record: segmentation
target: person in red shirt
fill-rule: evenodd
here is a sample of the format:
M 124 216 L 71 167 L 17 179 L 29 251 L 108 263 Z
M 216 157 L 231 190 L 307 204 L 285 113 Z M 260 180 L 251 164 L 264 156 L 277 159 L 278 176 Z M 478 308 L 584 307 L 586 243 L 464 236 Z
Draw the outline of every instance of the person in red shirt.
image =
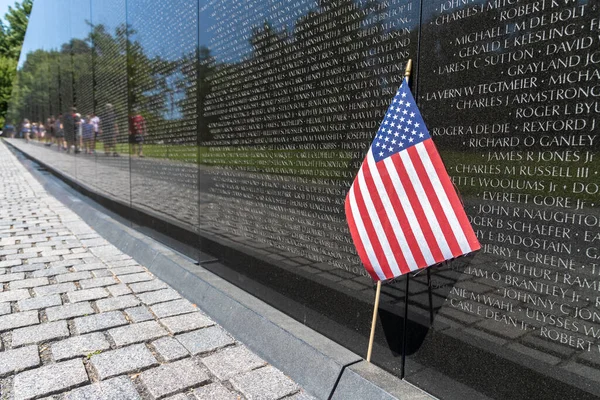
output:
M 136 152 L 139 157 L 144 157 L 143 152 L 143 144 L 146 133 L 146 122 L 143 116 L 139 112 L 138 110 L 135 110 L 134 115 L 130 116 L 129 121 L 129 138 L 132 145 L 134 155 Z

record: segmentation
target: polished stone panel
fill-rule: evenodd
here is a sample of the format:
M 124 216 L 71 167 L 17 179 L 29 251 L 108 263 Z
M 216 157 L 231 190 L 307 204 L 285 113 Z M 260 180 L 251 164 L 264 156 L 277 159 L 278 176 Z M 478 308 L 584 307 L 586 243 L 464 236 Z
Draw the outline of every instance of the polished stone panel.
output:
M 597 331 L 600 326 L 597 259 L 599 220 L 597 121 L 599 68 L 596 6 L 595 2 L 429 1 L 423 9 L 418 97 L 421 109 L 482 244 L 482 251 L 467 264 L 454 263 L 434 271 L 434 295 L 440 299 L 438 315 L 452 320 L 452 334 L 457 340 L 452 346 L 470 348 L 476 337 L 478 350 L 488 353 L 490 366 L 478 374 L 478 384 L 471 383 L 470 370 L 440 367 L 446 374 L 490 396 L 500 398 L 522 398 L 525 393 L 534 398 L 591 398 L 600 392 L 600 381 L 589 372 L 600 365 Z M 453 353 L 455 362 L 470 360 L 469 351 Z M 428 350 L 416 352 L 415 360 L 427 360 Z
M 178 1 L 176 8 L 171 2 L 154 1 L 134 0 L 127 0 L 127 18 L 131 31 L 129 37 L 129 89 L 130 103 L 128 133 L 131 149 L 131 184 L 132 204 L 159 220 L 167 219 L 191 231 L 195 229 L 198 219 L 198 169 L 196 163 L 198 154 L 197 139 L 197 75 L 198 23 L 198 2 L 193 0 Z M 160 23 L 148 23 L 148 21 L 160 21 Z
M 71 0 L 71 17 L 72 47 L 73 79 L 74 103 L 81 122 L 78 135 L 79 136 L 77 146 L 80 151 L 87 156 L 91 156 L 95 146 L 94 128 L 89 125 L 94 115 L 94 93 L 93 42 L 91 38 L 91 0 Z M 96 184 L 96 163 L 86 160 L 75 159 L 75 173 L 78 179 L 92 184 Z
M 113 198 L 127 205 L 131 204 L 130 171 L 128 137 L 128 111 L 129 107 L 128 92 L 127 62 L 128 34 L 126 15 L 126 0 L 91 0 L 91 8 L 92 34 L 94 53 L 94 73 L 95 87 L 94 94 L 95 112 L 100 120 L 100 138 L 96 145 L 97 157 L 95 161 L 96 165 L 96 186 L 99 190 Z

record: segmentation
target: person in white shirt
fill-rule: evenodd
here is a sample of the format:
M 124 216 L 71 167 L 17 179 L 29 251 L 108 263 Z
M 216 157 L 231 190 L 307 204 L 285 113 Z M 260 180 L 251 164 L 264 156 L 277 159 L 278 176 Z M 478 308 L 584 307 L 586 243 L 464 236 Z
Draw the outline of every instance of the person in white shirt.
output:
M 93 126 L 94 136 L 92 140 L 91 150 L 95 155 L 96 142 L 98 141 L 99 131 L 100 120 L 98 116 L 94 113 L 92 113 L 92 118 L 91 116 L 90 122 Z

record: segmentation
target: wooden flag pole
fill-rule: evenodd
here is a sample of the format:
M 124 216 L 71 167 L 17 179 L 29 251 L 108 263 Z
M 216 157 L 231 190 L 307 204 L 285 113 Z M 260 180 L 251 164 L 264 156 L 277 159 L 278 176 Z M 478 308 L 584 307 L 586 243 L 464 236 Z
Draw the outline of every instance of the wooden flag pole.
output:
M 431 268 L 427 268 L 427 282 L 428 290 L 429 304 L 430 322 L 430 326 L 434 325 L 433 324 L 434 316 L 433 308 L 432 293 L 432 285 L 430 269 Z
M 370 362 L 372 353 L 372 349 L 374 340 L 375 329 L 378 311 L 380 297 L 381 287 L 381 281 L 377 281 L 377 285 L 374 308 L 372 322 L 368 347 L 367 358 L 367 362 L 371 363 Z
M 404 315 L 403 330 L 402 349 L 401 372 L 401 379 L 404 379 L 405 375 L 406 348 L 407 340 L 408 311 L 409 286 L 410 276 L 409 272 L 406 276 L 405 300 Z
M 366 360 L 370 363 L 372 353 L 372 349 L 374 341 L 375 328 L 377 319 L 380 296 L 381 288 L 381 281 L 377 281 L 377 285 L 374 308 L 371 328 L 367 354 L 367 358 Z M 402 379 L 404 376 L 404 368 L 406 348 L 405 341 L 406 343 L 406 318 L 408 310 L 408 284 L 409 274 L 407 274 L 407 284 L 405 312 L 404 335 L 402 357 Z M 405 79 L 409 79 L 411 74 L 412 66 L 412 61 L 413 60 L 409 59 L 406 66 L 405 75 Z
M 404 379 L 405 373 L 406 350 L 407 338 L 408 312 L 409 285 L 410 277 L 410 273 L 407 273 L 406 276 L 405 300 L 404 315 L 403 328 L 402 349 L 401 372 L 401 379 Z M 409 59 L 406 66 L 405 75 L 405 79 L 407 80 L 407 84 L 410 78 L 412 67 L 412 59 Z

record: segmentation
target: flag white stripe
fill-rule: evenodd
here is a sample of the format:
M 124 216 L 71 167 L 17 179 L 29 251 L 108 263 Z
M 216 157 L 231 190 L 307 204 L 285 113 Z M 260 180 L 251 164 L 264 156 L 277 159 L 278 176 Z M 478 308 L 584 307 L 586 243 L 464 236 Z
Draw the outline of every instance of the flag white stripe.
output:
M 423 256 L 429 266 L 436 263 L 436 262 L 427 243 L 420 225 L 409 200 L 399 176 L 395 165 L 390 157 L 388 157 L 383 161 L 390 177 L 393 183 L 393 188 L 395 189 L 396 193 L 408 220 L 410 226 Z
M 389 221 L 393 228 L 393 232 L 400 247 L 407 265 L 411 271 L 418 269 L 418 266 L 411 251 L 398 218 L 389 198 L 373 157 L 371 151 L 369 151 L 366 160 L 377 191 L 382 202 Z
M 437 173 L 432 163 L 424 143 L 420 143 L 415 146 L 418 153 L 443 210 L 447 218 L 451 228 L 462 252 L 467 253 L 471 251 L 470 247 L 446 193 Z
M 373 268 L 379 279 L 383 280 L 387 279 L 380 266 L 377 258 L 373 249 L 369 238 L 364 225 L 354 194 L 354 186 L 352 186 L 349 192 L 348 197 L 350 203 L 352 215 L 355 224 L 363 246 L 371 264 Z
M 376 210 L 371 198 L 369 188 L 365 180 L 365 179 L 362 167 L 357 176 L 358 182 L 362 188 L 361 193 L 362 194 L 366 209 L 372 222 L 373 226 L 391 270 L 394 276 L 402 275 L 392 250 L 390 246 Z
M 412 184 L 427 219 L 430 224 L 432 231 L 440 249 L 446 260 L 454 257 L 450 249 L 430 203 L 413 165 L 409 155 L 407 151 L 401 151 L 399 154 L 404 165 L 407 174 Z

